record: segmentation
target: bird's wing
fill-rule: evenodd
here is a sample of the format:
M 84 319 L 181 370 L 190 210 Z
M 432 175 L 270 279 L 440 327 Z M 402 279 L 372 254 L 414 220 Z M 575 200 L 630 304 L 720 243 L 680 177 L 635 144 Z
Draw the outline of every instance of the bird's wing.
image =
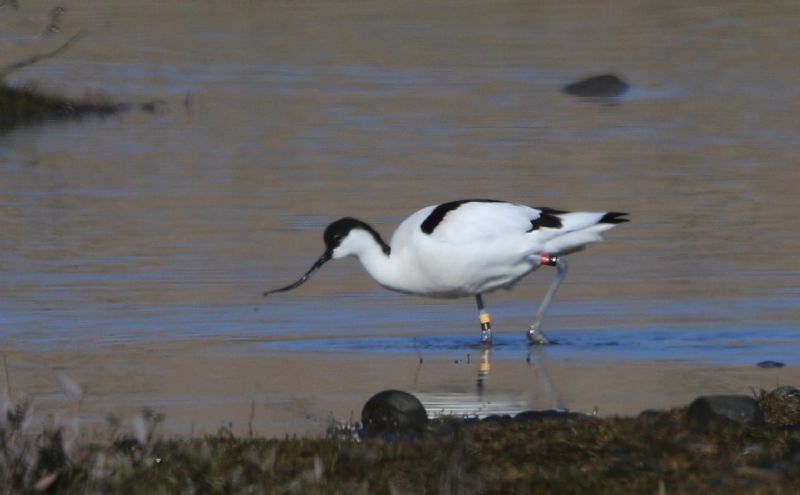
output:
M 468 200 L 441 204 L 432 208 L 420 225 L 422 232 L 439 242 L 462 244 L 500 238 L 507 238 L 517 235 L 522 235 L 536 229 L 538 220 L 542 217 L 542 210 L 518 204 L 487 200 Z
M 626 213 L 616 212 L 566 212 L 553 214 L 559 225 L 554 225 L 554 229 L 544 229 L 536 231 L 537 241 L 544 244 L 542 251 L 551 254 L 566 254 L 583 249 L 584 245 L 602 241 L 602 233 L 612 228 L 617 224 L 627 222 Z M 547 210 L 543 210 L 543 216 L 548 215 Z
M 601 234 L 618 224 L 628 221 L 625 213 L 615 212 L 570 212 L 544 207 L 533 207 L 505 202 L 485 200 L 470 200 L 447 203 L 419 211 L 424 217 L 420 224 L 421 231 L 435 240 L 444 243 L 467 244 L 473 242 L 488 242 L 492 240 L 511 240 L 516 236 L 525 234 L 530 246 L 551 254 L 566 253 L 581 249 L 586 244 L 602 240 Z

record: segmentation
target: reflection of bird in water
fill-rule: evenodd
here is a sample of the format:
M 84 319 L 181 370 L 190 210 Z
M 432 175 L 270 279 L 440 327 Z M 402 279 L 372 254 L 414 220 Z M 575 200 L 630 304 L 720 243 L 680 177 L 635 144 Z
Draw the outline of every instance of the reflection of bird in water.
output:
M 454 364 L 472 364 L 477 370 L 476 387 L 471 389 L 457 386 L 447 386 L 442 390 L 431 390 L 429 385 L 426 391 L 415 391 L 415 394 L 423 404 L 430 417 L 449 416 L 458 416 L 484 418 L 492 415 L 515 416 L 524 411 L 529 411 L 529 398 L 517 391 L 503 388 L 503 384 L 492 387 L 490 376 L 492 369 L 491 357 L 492 347 L 487 345 L 481 345 L 478 360 L 470 359 L 470 354 L 464 359 L 456 359 Z M 549 404 L 548 409 L 543 412 L 566 411 L 544 366 L 541 353 L 545 351 L 540 346 L 528 350 L 526 361 L 533 370 L 541 386 L 536 395 L 542 394 Z M 509 363 L 501 361 L 499 367 L 504 367 Z M 417 389 L 416 375 L 413 388 Z M 524 380 L 529 386 L 531 381 Z
M 479 396 L 483 393 L 485 382 L 489 375 L 491 370 L 490 351 L 490 346 L 486 345 L 482 345 L 479 357 L 479 363 L 477 379 L 477 391 Z
M 546 396 L 550 402 L 553 410 L 565 410 L 548 375 L 541 362 L 540 348 L 534 348 L 528 352 L 526 359 L 527 364 L 534 368 L 538 379 L 544 390 Z M 481 345 L 476 385 L 478 399 L 483 397 L 491 370 L 491 346 L 485 345 Z
M 509 289 L 524 276 L 544 265 L 557 267 L 558 274 L 548 291 L 528 332 L 530 343 L 543 344 L 548 342 L 540 329 L 541 320 L 552 297 L 566 273 L 566 261 L 560 256 L 583 249 L 587 244 L 602 240 L 601 233 L 627 220 L 622 212 L 569 212 L 541 207 L 536 208 L 494 200 L 461 200 L 423 208 L 404 220 L 396 230 L 388 245 L 370 225 L 353 218 L 343 218 L 330 224 L 324 232 L 325 252 L 299 280 L 285 287 L 265 292 L 264 295 L 292 290 L 305 282 L 315 270 L 331 259 L 356 256 L 371 276 L 385 288 L 403 293 L 442 298 L 474 296 L 477 303 L 482 332 L 481 342 L 491 343 L 491 323 L 481 295 L 502 288 Z

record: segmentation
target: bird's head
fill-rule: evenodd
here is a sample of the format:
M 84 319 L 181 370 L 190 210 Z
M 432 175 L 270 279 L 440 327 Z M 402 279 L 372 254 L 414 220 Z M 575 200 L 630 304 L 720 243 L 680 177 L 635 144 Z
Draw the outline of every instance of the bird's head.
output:
M 304 275 L 294 283 L 284 287 L 264 292 L 264 296 L 274 293 L 289 291 L 301 285 L 308 280 L 313 273 L 324 264 L 332 259 L 338 259 L 352 255 L 357 255 L 369 245 L 377 243 L 385 254 L 389 254 L 389 248 L 374 229 L 364 222 L 353 218 L 346 217 L 338 220 L 327 226 L 323 235 L 325 246 L 325 251 Z
M 332 223 L 326 228 L 323 236 L 326 247 L 326 253 L 330 253 L 332 259 L 337 259 L 352 255 L 356 255 L 368 245 L 376 243 L 383 246 L 383 241 L 374 229 L 364 222 L 353 218 L 346 217 L 338 220 Z

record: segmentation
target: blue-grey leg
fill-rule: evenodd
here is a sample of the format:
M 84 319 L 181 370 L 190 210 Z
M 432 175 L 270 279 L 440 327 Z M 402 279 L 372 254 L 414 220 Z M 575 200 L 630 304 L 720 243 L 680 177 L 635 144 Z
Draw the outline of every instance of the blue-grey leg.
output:
M 485 309 L 481 293 L 475 296 L 477 305 L 479 312 L 479 318 L 481 329 L 481 344 L 487 345 L 491 345 L 492 337 L 491 322 L 489 313 Z
M 536 315 L 528 330 L 527 334 L 530 344 L 535 345 L 542 345 L 550 343 L 549 339 L 545 336 L 541 330 L 541 324 L 545 313 L 553 297 L 567 273 L 567 261 L 556 256 L 541 255 L 541 265 L 555 266 L 558 270 L 556 275 L 539 307 Z

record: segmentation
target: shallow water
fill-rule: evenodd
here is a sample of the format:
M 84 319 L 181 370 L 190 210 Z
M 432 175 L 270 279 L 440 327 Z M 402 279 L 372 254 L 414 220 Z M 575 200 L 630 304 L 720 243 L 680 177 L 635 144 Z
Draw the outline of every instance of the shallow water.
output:
M 370 222 L 387 237 L 406 215 L 425 205 L 466 197 L 493 197 L 565 209 L 630 211 L 632 221 L 606 234 L 607 242 L 571 257 L 571 271 L 546 320 L 546 332 L 563 344 L 543 350 L 544 359 L 676 360 L 745 365 L 768 359 L 800 365 L 800 219 L 797 99 L 800 12 L 793 1 L 761 5 L 676 3 L 644 10 L 638 2 L 616 2 L 611 9 L 588 2 L 495 5 L 482 2 L 204 2 L 190 6 L 115 0 L 101 3 L 77 2 L 67 7 L 60 34 L 39 39 L 51 3 L 34 1 L 1 10 L 3 58 L 15 59 L 56 46 L 72 32 L 87 32 L 67 53 L 14 74 L 10 80 L 73 96 L 100 93 L 120 102 L 164 101 L 163 111 L 28 127 L 0 136 L 0 346 L 6 352 L 200 340 L 256 342 L 268 350 L 404 352 L 415 342 L 469 349 L 478 333 L 473 300 L 435 301 L 384 292 L 352 261 L 330 264 L 300 290 L 263 299 L 260 292 L 293 281 L 322 252 L 320 229 L 336 218 L 350 214 Z M 522 333 L 552 275 L 542 269 L 515 290 L 487 296 L 501 343 L 514 341 L 511 359 L 522 359 Z M 623 75 L 633 90 L 611 101 L 581 100 L 559 93 L 559 87 L 580 77 L 611 71 Z M 494 360 L 509 355 L 500 346 Z

